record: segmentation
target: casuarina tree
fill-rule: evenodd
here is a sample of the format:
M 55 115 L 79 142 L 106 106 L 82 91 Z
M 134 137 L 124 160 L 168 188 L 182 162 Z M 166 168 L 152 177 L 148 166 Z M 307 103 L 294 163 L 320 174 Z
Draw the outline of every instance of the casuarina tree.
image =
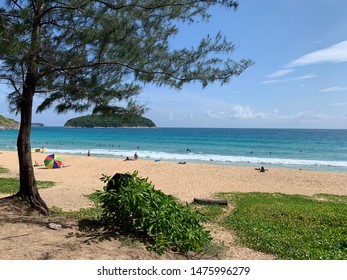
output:
M 191 0 L 122 0 L 118 1 L 104 0 L 5 0 L 0 2 L 0 77 L 12 89 L 8 95 L 10 109 L 20 115 L 20 125 L 17 143 L 20 179 L 20 191 L 15 195 L 28 197 L 33 208 L 48 216 L 48 208 L 38 192 L 32 164 L 30 138 L 33 109 L 40 112 L 53 106 L 58 114 L 72 110 L 79 112 L 90 110 L 95 114 L 143 114 L 144 107 L 134 102 L 134 98 L 140 91 L 142 86 L 148 83 L 158 86 L 167 86 L 178 89 L 189 82 L 198 82 L 204 87 L 213 82 L 226 83 L 234 76 L 240 75 L 253 62 L 247 59 L 237 61 L 230 59 L 235 46 L 219 33 L 201 38 L 200 43 L 193 47 L 176 48 L 172 39 L 185 24 L 192 24 L 210 17 L 210 8 L 217 6 L 231 10 L 237 8 L 238 2 L 230 0 L 199 1 Z M 37 108 L 32 108 L 34 97 L 41 101 Z

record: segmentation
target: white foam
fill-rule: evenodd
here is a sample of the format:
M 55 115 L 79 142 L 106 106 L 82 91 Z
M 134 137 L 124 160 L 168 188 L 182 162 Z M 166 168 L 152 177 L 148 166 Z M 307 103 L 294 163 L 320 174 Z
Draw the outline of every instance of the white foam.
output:
M 246 164 L 263 165 L 270 164 L 268 165 L 305 166 L 318 166 L 341 167 L 347 167 L 347 161 L 330 161 L 318 160 L 298 159 L 276 158 L 263 158 L 255 157 L 235 156 L 231 156 L 207 154 L 198 154 L 190 153 L 182 154 L 152 151 L 138 150 L 126 150 L 104 149 L 90 149 L 92 155 L 98 156 L 117 157 L 123 158 L 128 156 L 132 157 L 136 151 L 140 158 L 156 160 L 179 161 L 208 162 L 212 162 L 228 164 Z M 72 150 L 56 149 L 47 149 L 47 152 L 52 153 L 62 153 L 83 155 L 87 155 L 87 149 L 76 149 Z

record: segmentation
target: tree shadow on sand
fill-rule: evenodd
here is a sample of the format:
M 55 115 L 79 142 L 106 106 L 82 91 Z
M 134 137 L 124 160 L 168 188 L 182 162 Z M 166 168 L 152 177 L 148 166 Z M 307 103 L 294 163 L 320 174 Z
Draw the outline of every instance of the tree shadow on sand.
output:
M 81 252 L 85 250 L 93 256 L 93 250 L 103 250 L 114 246 L 115 250 L 114 257 L 117 257 L 118 251 L 122 246 L 123 256 L 129 256 L 129 258 L 146 259 L 169 259 L 176 260 L 199 259 L 219 259 L 217 255 L 213 254 L 199 254 L 191 252 L 184 254 L 178 252 L 168 251 L 161 255 L 147 249 L 151 244 L 150 238 L 144 234 L 138 234 L 125 232 L 120 229 L 112 227 L 107 227 L 97 220 L 76 218 L 76 217 L 49 216 L 40 215 L 37 211 L 33 211 L 28 202 L 21 201 L 14 197 L 0 198 L 0 227 L 4 225 L 10 225 L 13 230 L 0 237 L 0 241 L 4 242 L 8 242 L 14 239 L 27 242 L 34 236 L 41 232 L 46 230 L 51 232 L 50 236 L 55 239 L 53 242 L 42 239 L 42 244 L 35 243 L 34 245 L 36 254 L 34 259 L 54 259 L 59 258 L 60 251 L 64 251 L 67 255 L 73 256 L 77 251 L 81 251 L 79 257 L 84 258 Z M 48 224 L 53 222 L 61 225 L 61 230 L 56 231 L 48 228 Z M 27 257 L 19 256 L 14 252 L 14 258 L 25 258 Z M 17 225 L 25 230 L 16 232 Z M 50 246 L 49 255 L 47 255 L 47 246 Z M 24 229 L 26 227 L 30 228 L 30 233 Z
M 150 245 L 149 239 L 143 234 L 136 234 L 128 233 L 119 229 L 105 226 L 102 223 L 95 220 L 86 219 L 78 220 L 79 237 L 86 239 L 83 242 L 87 244 L 103 242 L 104 241 L 113 241 L 115 240 L 123 242 L 129 242 L 129 240 L 136 242 L 142 243 L 146 246 Z
M 131 233 L 120 230 L 122 229 L 111 227 L 107 227 L 98 221 L 86 219 L 81 219 L 78 223 L 79 232 L 77 234 L 68 236 L 67 238 L 72 237 L 82 238 L 84 240 L 82 242 L 89 245 L 103 242 L 108 241 L 117 241 L 126 246 L 131 247 L 141 247 L 147 251 L 151 244 L 152 246 L 150 238 L 147 235 L 139 233 Z M 194 252 L 182 253 L 180 252 L 168 251 L 162 256 L 154 252 L 149 253 L 156 256 L 153 258 L 159 258 L 167 256 L 170 256 L 169 259 L 197 260 L 202 259 L 219 259 L 219 255 L 223 249 L 218 247 L 218 252 L 214 251 Z

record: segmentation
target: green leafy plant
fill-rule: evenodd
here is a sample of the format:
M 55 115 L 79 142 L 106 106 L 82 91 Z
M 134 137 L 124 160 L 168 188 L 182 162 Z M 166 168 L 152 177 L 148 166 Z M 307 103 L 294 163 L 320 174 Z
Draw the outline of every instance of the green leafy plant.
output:
M 197 251 L 212 241 L 209 231 L 205 230 L 201 224 L 204 220 L 204 216 L 198 212 L 192 210 L 190 206 L 179 203 L 173 196 L 165 194 L 159 190 L 155 190 L 153 185 L 147 179 L 139 178 L 136 170 L 130 177 L 119 181 L 120 187 L 116 190 L 111 190 L 107 191 L 106 185 L 103 192 L 98 193 L 102 210 L 101 221 L 106 225 L 120 229 L 126 232 L 146 235 L 152 244 L 149 249 L 161 253 L 170 248 L 170 249 L 182 252 Z M 110 180 L 110 176 L 103 175 L 101 180 L 107 184 Z

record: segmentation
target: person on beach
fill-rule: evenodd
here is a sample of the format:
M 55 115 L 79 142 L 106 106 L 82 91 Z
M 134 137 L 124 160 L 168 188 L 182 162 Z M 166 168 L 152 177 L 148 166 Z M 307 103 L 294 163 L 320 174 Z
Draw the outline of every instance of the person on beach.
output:
M 134 158 L 136 161 L 138 158 L 138 156 L 136 152 L 135 151 Z
M 264 172 L 268 170 L 266 169 L 262 166 L 260 167 L 262 168 L 257 168 L 254 170 L 259 170 L 259 172 Z
M 133 161 L 133 159 L 132 159 L 127 156 L 124 160 L 125 161 Z
M 90 150 L 88 150 L 87 156 L 90 157 Z

